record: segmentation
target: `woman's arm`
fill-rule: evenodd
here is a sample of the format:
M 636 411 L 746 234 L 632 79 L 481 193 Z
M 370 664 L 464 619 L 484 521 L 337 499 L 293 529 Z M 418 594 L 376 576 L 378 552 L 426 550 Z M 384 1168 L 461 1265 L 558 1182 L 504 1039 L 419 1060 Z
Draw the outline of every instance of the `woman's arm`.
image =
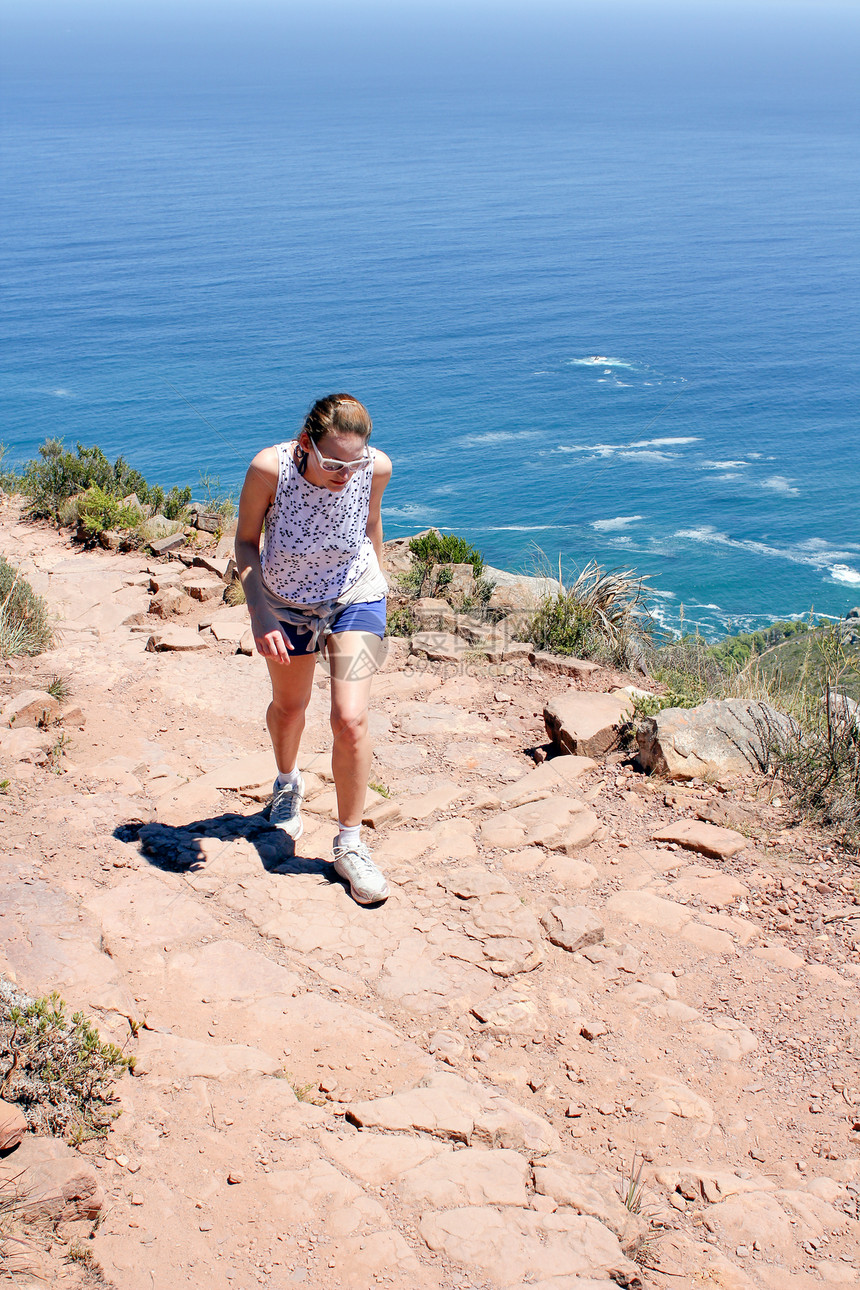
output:
M 241 492 L 235 544 L 237 571 L 244 589 L 256 646 L 260 655 L 288 664 L 290 647 L 281 630 L 277 619 L 269 608 L 264 596 L 260 552 L 260 539 L 265 517 L 274 499 L 278 483 L 278 451 L 273 446 L 258 453 L 251 463 Z
M 383 531 L 381 513 L 381 504 L 382 496 L 392 474 L 392 464 L 386 453 L 376 450 L 373 471 L 373 477 L 366 531 L 375 550 L 380 567 L 382 567 L 383 553 L 382 549 L 383 539 Z

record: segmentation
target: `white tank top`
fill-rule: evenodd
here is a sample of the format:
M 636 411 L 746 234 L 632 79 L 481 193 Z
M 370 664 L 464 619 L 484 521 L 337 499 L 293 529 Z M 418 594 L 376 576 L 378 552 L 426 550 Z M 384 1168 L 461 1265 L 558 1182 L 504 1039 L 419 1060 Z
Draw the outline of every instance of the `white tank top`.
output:
M 376 450 L 370 448 L 371 466 L 352 474 L 346 488 L 336 494 L 310 483 L 299 473 L 294 460 L 295 440 L 277 445 L 279 464 L 279 480 L 274 500 L 266 515 L 261 561 L 264 582 L 277 595 L 297 605 L 313 605 L 342 598 L 371 568 L 378 568 L 375 552 L 366 531 Z M 385 594 L 384 582 L 377 598 Z

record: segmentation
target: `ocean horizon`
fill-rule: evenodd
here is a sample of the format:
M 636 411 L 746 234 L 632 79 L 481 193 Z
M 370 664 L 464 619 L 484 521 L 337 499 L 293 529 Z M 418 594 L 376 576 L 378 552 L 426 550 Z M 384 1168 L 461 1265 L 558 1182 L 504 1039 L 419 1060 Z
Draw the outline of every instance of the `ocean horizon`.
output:
M 716 636 L 814 612 L 839 617 L 860 601 L 860 438 L 857 433 L 860 317 L 860 93 L 850 54 L 860 15 L 841 4 L 738 8 L 636 5 L 523 10 L 324 7 L 315 15 L 266 7 L 175 10 L 40 4 L 11 18 L 4 53 L 2 401 L 6 463 L 21 464 L 46 437 L 98 445 L 166 486 L 213 477 L 234 494 L 255 451 L 294 435 L 308 406 L 320 395 L 344 388 L 366 402 L 374 421 L 373 440 L 395 463 L 382 514 L 388 538 L 435 526 L 467 537 L 495 567 L 532 571 L 543 563 L 571 574 L 590 560 L 648 575 L 657 622 Z

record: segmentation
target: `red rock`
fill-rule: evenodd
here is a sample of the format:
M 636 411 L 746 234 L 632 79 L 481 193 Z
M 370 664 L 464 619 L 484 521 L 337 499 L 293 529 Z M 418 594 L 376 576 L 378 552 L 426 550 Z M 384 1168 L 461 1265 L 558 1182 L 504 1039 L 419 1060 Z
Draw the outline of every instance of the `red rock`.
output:
M 551 699 L 544 709 L 544 718 L 547 732 L 551 740 L 565 751 L 582 756 L 599 756 L 617 748 L 621 730 L 633 713 L 633 703 L 624 693 L 608 694 L 570 692 Z
M 7 1151 L 18 1146 L 27 1131 L 28 1126 L 26 1118 L 17 1106 L 0 1100 L 0 1151 Z

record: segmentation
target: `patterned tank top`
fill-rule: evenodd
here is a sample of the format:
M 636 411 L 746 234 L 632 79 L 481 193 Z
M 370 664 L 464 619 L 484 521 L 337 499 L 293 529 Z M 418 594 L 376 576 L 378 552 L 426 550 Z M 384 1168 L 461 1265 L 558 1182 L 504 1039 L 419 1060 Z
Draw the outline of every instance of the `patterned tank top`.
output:
M 376 450 L 370 448 L 371 466 L 353 473 L 344 491 L 334 493 L 310 483 L 299 473 L 294 460 L 295 441 L 278 444 L 279 478 L 275 498 L 265 517 L 265 531 L 261 557 L 263 578 L 266 585 L 284 599 L 299 605 L 310 605 L 341 598 L 376 562 L 375 552 L 366 531 Z

